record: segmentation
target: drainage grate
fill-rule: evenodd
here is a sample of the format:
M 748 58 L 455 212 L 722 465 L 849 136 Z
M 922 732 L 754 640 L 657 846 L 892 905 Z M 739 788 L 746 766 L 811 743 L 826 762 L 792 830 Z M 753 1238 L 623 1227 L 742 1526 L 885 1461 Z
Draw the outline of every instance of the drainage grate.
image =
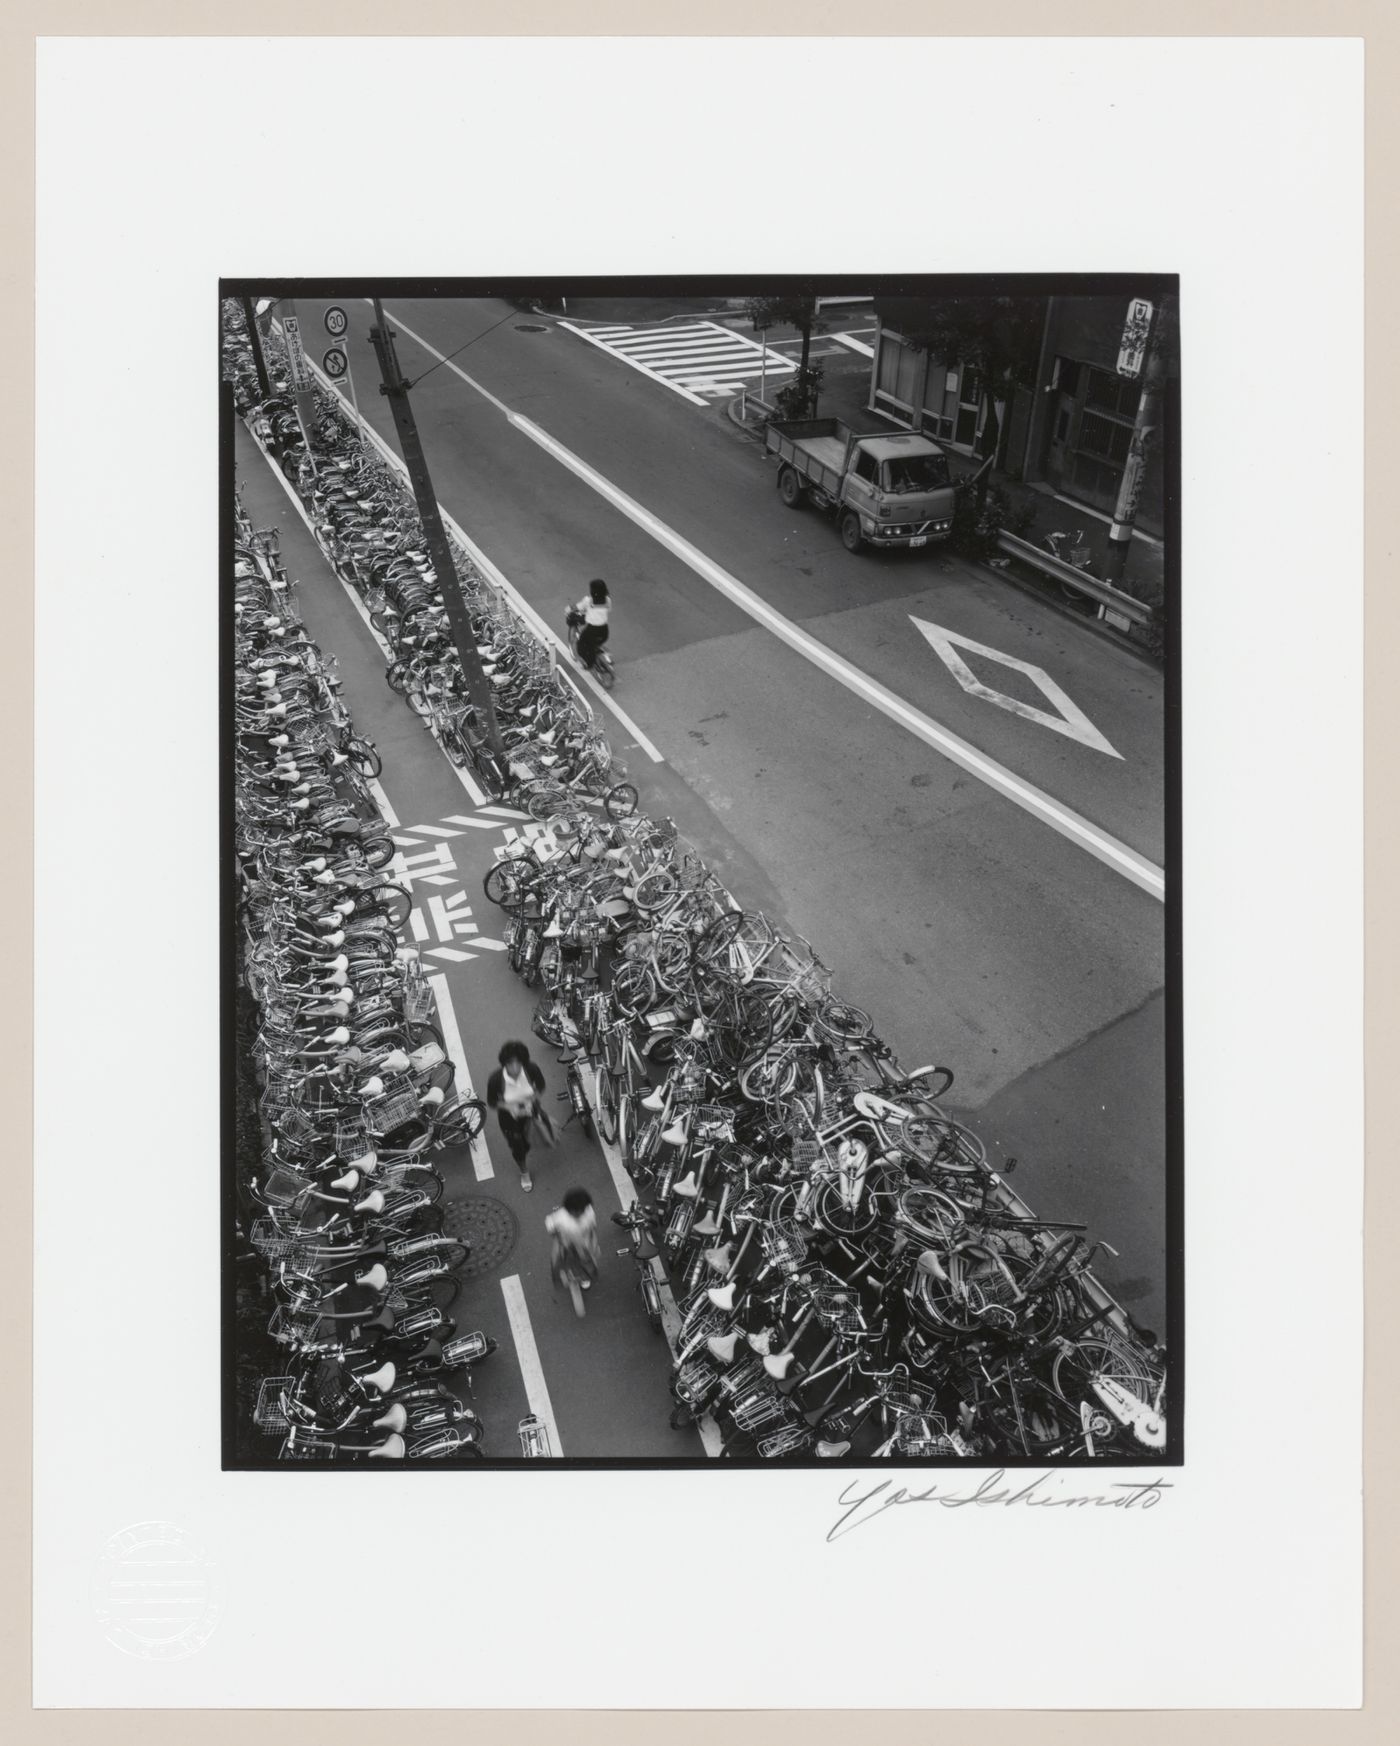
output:
M 544 333 L 549 331 L 547 326 L 539 324 L 515 324 L 515 330 L 530 333 Z
M 443 1231 L 470 1244 L 472 1252 L 459 1270 L 460 1278 L 467 1279 L 483 1275 L 500 1267 L 513 1250 L 519 1235 L 519 1227 L 515 1214 L 503 1203 L 488 1196 L 476 1195 L 448 1202 L 444 1210 Z

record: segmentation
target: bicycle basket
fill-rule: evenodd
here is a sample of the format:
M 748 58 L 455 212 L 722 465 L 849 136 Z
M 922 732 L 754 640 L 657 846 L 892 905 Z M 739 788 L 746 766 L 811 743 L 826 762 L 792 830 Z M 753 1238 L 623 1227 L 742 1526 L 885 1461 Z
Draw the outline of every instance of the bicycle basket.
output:
M 756 1441 L 757 1453 L 761 1459 L 774 1459 L 805 1451 L 813 1439 L 811 1428 L 801 1424 L 789 1424 L 768 1435 L 759 1437 Z
M 349 1162 L 364 1156 L 370 1148 L 363 1122 L 356 1120 L 338 1122 L 334 1132 L 334 1149 L 338 1157 Z
M 824 1149 L 820 1142 L 809 1138 L 794 1138 L 791 1147 L 792 1162 L 795 1168 L 803 1172 L 807 1172 L 824 1157 Z
M 796 1221 L 791 1219 L 778 1219 L 760 1233 L 760 1244 L 766 1261 L 785 1272 L 795 1273 L 805 1259 L 807 1251 L 806 1242 Z
M 834 1285 L 816 1285 L 811 1292 L 810 1302 L 818 1320 L 825 1326 L 844 1334 L 856 1333 L 864 1324 L 858 1301 L 853 1293 Z
M 403 1001 L 405 1015 L 409 1022 L 417 1024 L 431 1020 L 435 1010 L 435 999 L 431 988 L 422 980 L 410 976 L 405 983 Z
M 271 1203 L 288 1207 L 313 1187 L 311 1179 L 285 1165 L 276 1164 L 263 1184 L 263 1195 Z
M 370 1134 L 382 1137 L 419 1116 L 420 1112 L 417 1092 L 410 1076 L 401 1076 L 386 1084 L 385 1091 L 379 1096 L 367 1102 L 364 1107 L 364 1120 L 366 1131 Z
M 284 1233 L 272 1218 L 262 1217 L 254 1222 L 250 1235 L 251 1243 L 256 1250 L 269 1261 L 279 1261 L 292 1258 L 297 1251 L 307 1246 L 306 1240 Z
M 338 1446 L 333 1439 L 312 1435 L 298 1429 L 294 1435 L 289 1435 L 279 1450 L 278 1460 L 315 1460 L 335 1456 Z
M 265 1433 L 285 1432 L 289 1427 L 289 1422 L 283 1409 L 282 1396 L 294 1394 L 296 1380 L 292 1375 L 266 1378 L 260 1386 L 253 1416 L 255 1427 Z

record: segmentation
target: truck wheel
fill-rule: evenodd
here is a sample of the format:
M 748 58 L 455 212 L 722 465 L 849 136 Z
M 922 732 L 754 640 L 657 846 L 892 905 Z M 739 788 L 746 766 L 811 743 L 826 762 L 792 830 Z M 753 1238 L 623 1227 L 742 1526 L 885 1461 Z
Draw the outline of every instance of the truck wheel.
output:
M 843 544 L 848 551 L 854 553 L 861 549 L 863 542 L 862 531 L 858 515 L 848 511 L 842 518 L 840 531 Z
M 803 496 L 802 485 L 794 469 L 785 466 L 780 472 L 777 483 L 778 490 L 784 504 L 791 508 L 796 508 L 801 504 Z

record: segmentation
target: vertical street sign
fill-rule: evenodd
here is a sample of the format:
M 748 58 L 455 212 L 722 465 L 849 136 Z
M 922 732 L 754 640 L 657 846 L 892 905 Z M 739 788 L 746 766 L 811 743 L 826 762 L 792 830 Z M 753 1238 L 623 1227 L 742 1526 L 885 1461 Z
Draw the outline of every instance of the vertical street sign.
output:
M 1129 306 L 1122 334 L 1117 361 L 1117 373 L 1128 378 L 1136 378 L 1141 372 L 1153 315 L 1153 305 L 1142 299 L 1134 299 Z

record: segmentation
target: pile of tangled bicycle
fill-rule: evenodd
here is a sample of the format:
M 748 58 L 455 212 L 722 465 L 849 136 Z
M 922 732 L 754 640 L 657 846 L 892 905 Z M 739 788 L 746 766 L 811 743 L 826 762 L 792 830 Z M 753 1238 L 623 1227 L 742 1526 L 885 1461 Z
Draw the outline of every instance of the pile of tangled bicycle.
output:
M 481 1454 L 482 1426 L 467 1402 L 471 1367 L 495 1348 L 480 1332 L 459 1334 L 450 1316 L 469 1246 L 442 1232 L 443 1181 L 430 1156 L 479 1134 L 484 1112 L 478 1100 L 458 1096 L 417 954 L 398 940 L 411 900 L 385 871 L 394 849 L 367 781 L 378 773 L 377 751 L 354 733 L 339 698 L 333 662 L 321 654 L 302 623 L 271 532 L 253 531 L 238 506 L 235 554 L 235 841 L 240 878 L 243 974 L 260 1013 L 253 1059 L 260 1092 L 261 1156 L 239 1160 L 242 1235 L 263 1260 L 276 1302 L 268 1333 L 286 1352 L 286 1373 L 263 1380 L 254 1411 L 256 1429 L 279 1438 L 282 1459 L 402 1459 Z
M 904 1073 L 864 1012 L 832 996 L 829 974 L 809 946 L 741 908 L 671 824 L 646 818 L 582 698 L 564 681 L 546 649 L 458 547 L 453 555 L 491 685 L 507 758 L 494 757 L 468 697 L 416 516 L 399 478 L 362 448 L 336 401 L 322 393 L 309 456 L 288 398 L 259 402 L 236 305 L 225 323 L 236 400 L 255 434 L 278 455 L 339 575 L 361 594 L 389 654 L 388 679 L 427 720 L 450 758 L 472 766 L 494 797 L 522 807 L 549 829 L 516 842 L 486 877 L 486 894 L 507 913 L 511 967 L 542 990 L 533 1028 L 561 1052 L 575 1109 L 620 1153 L 636 1196 L 614 1219 L 627 1234 L 645 1309 L 657 1330 L 674 1301 L 673 1425 L 704 1421 L 727 1456 L 961 1459 L 1146 1458 L 1166 1447 L 1164 1352 L 1097 1284 L 1083 1226 L 1034 1218 L 989 1165 L 981 1141 L 942 1107 L 953 1073 L 939 1066 Z M 326 1005 L 325 969 L 349 973 L 344 941 L 329 961 L 318 888 L 309 920 L 273 910 L 297 1016 Z M 329 842 L 318 824 L 307 845 L 317 861 L 332 847 L 364 863 L 353 903 L 378 910 L 392 939 L 395 899 L 370 897 L 381 838 Z M 423 1108 L 439 1092 L 452 1121 L 465 1120 L 440 1063 L 398 1089 L 418 1133 L 432 1136 L 443 1118 Z M 395 977 L 411 1005 L 413 958 L 385 940 L 362 996 L 391 1000 Z M 425 1194 L 421 1151 L 375 1144 L 397 1195 Z M 438 1253 L 418 1224 L 411 1235 L 391 1234 L 383 1266 Z M 310 1186 L 304 1149 L 295 1195 L 348 1195 L 354 1222 L 367 1181 Z M 284 1323 L 312 1312 L 329 1287 L 307 1287 L 292 1266 Z M 441 1041 L 404 1018 L 388 1040 L 399 1058 Z M 346 1017 L 331 1004 L 317 1019 L 337 1019 L 331 1059 L 345 1046 Z M 345 1117 L 343 1075 L 328 1098 L 333 1121 Z M 361 1169 L 337 1144 L 326 1157 L 349 1175 Z M 278 863 L 267 903 L 291 901 Z M 345 742 L 343 773 L 364 757 Z M 431 1313 L 416 1297 L 409 1318 Z

